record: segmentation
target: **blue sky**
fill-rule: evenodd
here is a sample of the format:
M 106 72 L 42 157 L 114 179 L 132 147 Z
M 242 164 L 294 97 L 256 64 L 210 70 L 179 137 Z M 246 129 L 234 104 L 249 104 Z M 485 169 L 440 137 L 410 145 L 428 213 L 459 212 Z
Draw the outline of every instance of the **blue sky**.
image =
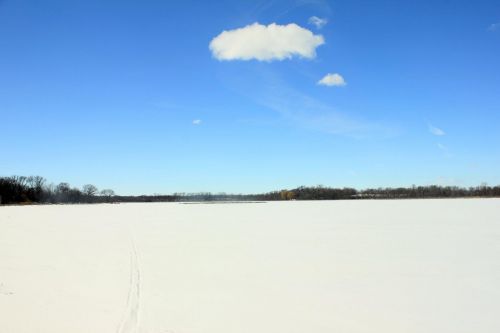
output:
M 56 183 L 66 181 L 76 186 L 90 183 L 124 194 L 162 193 L 203 191 L 249 193 L 306 185 L 369 187 L 432 184 L 470 186 L 486 182 L 492 185 L 500 184 L 500 4 L 496 1 L 186 1 L 0 0 L 0 175 L 41 175 Z

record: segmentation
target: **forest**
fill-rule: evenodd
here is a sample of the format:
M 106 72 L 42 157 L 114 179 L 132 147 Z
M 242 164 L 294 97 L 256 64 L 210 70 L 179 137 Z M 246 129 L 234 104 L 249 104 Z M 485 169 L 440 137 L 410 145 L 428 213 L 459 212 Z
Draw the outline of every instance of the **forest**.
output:
M 352 188 L 339 188 L 320 186 L 307 187 L 303 186 L 292 189 L 286 189 L 257 194 L 235 194 L 202 192 L 198 193 L 175 193 L 167 195 L 156 194 L 152 195 L 126 196 L 118 195 L 111 189 L 105 189 L 99 190 L 95 185 L 87 184 L 81 188 L 73 187 L 68 183 L 64 182 L 57 184 L 47 183 L 46 179 L 40 176 L 11 176 L 7 177 L 0 177 L 0 204 L 41 204 L 98 203 L 143 202 L 195 202 L 228 201 L 268 201 L 291 200 L 351 200 L 374 199 L 406 199 L 429 198 L 456 198 L 479 197 L 500 197 L 500 186 L 489 186 L 484 184 L 474 187 L 443 186 L 435 185 L 388 188 L 371 188 L 360 190 Z

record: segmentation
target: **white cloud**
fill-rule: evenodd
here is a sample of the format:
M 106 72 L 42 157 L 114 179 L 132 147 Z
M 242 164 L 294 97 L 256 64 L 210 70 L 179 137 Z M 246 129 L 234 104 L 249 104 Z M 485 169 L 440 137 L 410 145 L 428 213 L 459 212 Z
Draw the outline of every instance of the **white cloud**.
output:
M 447 149 L 448 148 L 444 145 L 440 143 L 438 143 L 437 146 L 439 149 L 446 151 Z
M 219 60 L 251 60 L 266 61 L 290 59 L 295 56 L 311 59 L 316 57 L 316 48 L 324 43 L 324 38 L 320 35 L 315 35 L 309 30 L 301 27 L 296 24 L 280 25 L 273 23 L 266 26 L 258 23 L 255 23 L 239 29 L 224 31 L 210 41 L 209 47 L 214 57 Z
M 318 29 L 320 29 L 328 23 L 328 20 L 325 18 L 320 18 L 316 16 L 313 16 L 309 18 L 308 23 L 315 26 Z
M 220 78 L 237 93 L 246 99 L 253 102 L 255 107 L 274 111 L 275 115 L 269 113 L 269 117 L 253 119 L 250 121 L 277 121 L 283 124 L 311 131 L 343 136 L 356 139 L 373 138 L 391 138 L 400 135 L 401 131 L 398 126 L 375 119 L 369 119 L 359 114 L 355 114 L 338 109 L 329 102 L 325 102 L 319 99 L 293 87 L 288 80 L 279 73 L 274 66 L 250 66 L 244 66 L 235 69 L 239 75 L 235 75 L 236 71 L 224 71 Z M 245 77 L 252 76 L 253 80 L 241 80 L 241 76 Z
M 431 134 L 438 136 L 444 136 L 446 133 L 441 129 L 433 126 L 429 124 L 428 127 Z
M 500 22 L 498 23 L 494 23 L 489 26 L 488 30 L 491 31 L 495 31 L 500 30 Z
M 282 85 L 275 81 L 271 84 L 272 89 L 266 88 L 270 86 L 263 85 L 264 96 L 259 97 L 257 102 L 262 105 L 278 113 L 287 121 L 300 127 L 315 131 L 361 139 L 371 137 L 392 137 L 397 134 L 397 130 L 384 124 L 365 120 L 352 115 L 340 112 L 333 107 L 301 92 L 286 86 L 286 83 Z
M 449 158 L 454 156 L 449 152 L 449 151 L 448 147 L 440 143 L 437 143 L 437 147 L 443 152 L 444 156 L 444 157 Z
M 317 84 L 321 85 L 330 86 L 344 86 L 347 84 L 344 79 L 340 74 L 334 73 L 327 73 L 322 79 L 317 82 Z
M 200 125 L 202 122 L 202 120 L 200 119 L 194 119 L 192 122 L 193 125 Z

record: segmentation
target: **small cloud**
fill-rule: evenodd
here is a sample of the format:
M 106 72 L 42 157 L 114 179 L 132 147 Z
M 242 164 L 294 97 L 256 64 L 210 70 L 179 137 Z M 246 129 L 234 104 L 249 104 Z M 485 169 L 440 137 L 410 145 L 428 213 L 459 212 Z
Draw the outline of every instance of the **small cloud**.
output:
M 444 157 L 449 158 L 454 156 L 449 152 L 448 147 L 440 143 L 437 143 L 437 147 L 443 152 L 444 156 Z
M 308 23 L 315 26 L 318 29 L 320 29 L 325 26 L 328 22 L 329 21 L 325 18 L 320 18 L 316 16 L 313 16 L 309 18 Z
M 325 104 L 309 96 L 302 93 L 286 87 L 280 89 L 279 87 L 275 86 L 267 91 L 273 90 L 272 95 L 261 97 L 258 102 L 264 106 L 279 113 L 286 120 L 303 128 L 315 131 L 337 135 L 341 135 L 353 138 L 360 139 L 371 137 L 391 137 L 397 134 L 395 130 L 385 124 L 369 121 L 355 117 L 339 112 L 329 104 Z
M 446 133 L 441 129 L 433 126 L 429 124 L 428 127 L 430 133 L 437 136 L 444 136 Z
M 200 119 L 194 119 L 192 122 L 193 125 L 200 125 L 202 122 L 202 120 Z
M 317 82 L 318 85 L 333 86 L 344 86 L 347 84 L 344 79 L 340 74 L 334 73 L 327 73 L 322 79 Z
M 488 31 L 495 31 L 500 30 L 500 22 L 496 23 L 491 24 L 488 28 Z
M 209 48 L 216 59 L 228 61 L 235 60 L 249 60 L 268 61 L 289 59 L 295 56 L 311 59 L 316 57 L 316 48 L 324 43 L 323 36 L 314 34 L 309 30 L 301 27 L 296 24 L 280 25 L 273 23 L 266 26 L 257 23 L 237 29 L 224 31 L 214 38 L 209 44 Z

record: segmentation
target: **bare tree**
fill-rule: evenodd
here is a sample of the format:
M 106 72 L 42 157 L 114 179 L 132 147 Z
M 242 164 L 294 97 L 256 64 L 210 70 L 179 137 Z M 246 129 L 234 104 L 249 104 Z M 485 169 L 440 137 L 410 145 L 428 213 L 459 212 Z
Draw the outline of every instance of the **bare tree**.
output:
M 102 189 L 100 193 L 101 196 L 105 197 L 107 202 L 111 202 L 111 196 L 112 198 L 115 194 L 115 192 L 113 190 L 109 189 Z
M 98 191 L 98 188 L 95 186 L 91 184 L 87 184 L 83 186 L 82 190 L 85 195 L 90 197 L 95 195 Z
M 69 183 L 63 182 L 59 184 L 58 184 L 56 188 L 57 191 L 62 193 L 66 193 L 70 190 L 70 186 Z
M 103 196 L 114 196 L 115 194 L 115 192 L 113 190 L 109 189 L 104 189 L 102 190 L 101 190 L 100 194 Z

